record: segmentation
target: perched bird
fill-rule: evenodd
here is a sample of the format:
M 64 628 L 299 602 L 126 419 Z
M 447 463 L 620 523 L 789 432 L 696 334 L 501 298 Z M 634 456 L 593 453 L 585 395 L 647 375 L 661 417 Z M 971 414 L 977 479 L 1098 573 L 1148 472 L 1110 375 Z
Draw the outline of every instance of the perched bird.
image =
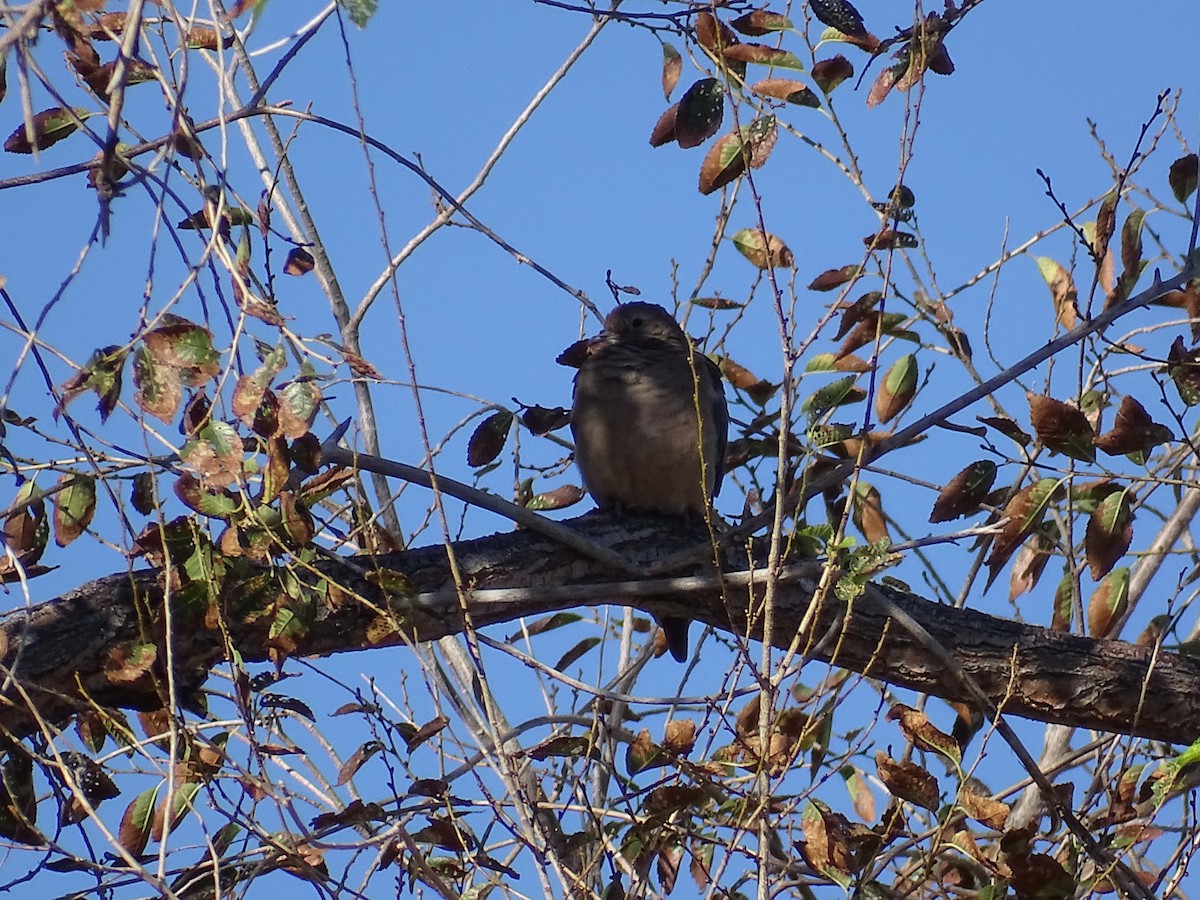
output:
M 575 379 L 571 423 L 575 444 L 575 458 L 585 485 L 601 509 L 670 515 L 703 520 L 721 487 L 728 434 L 728 409 L 718 366 L 696 349 L 672 315 L 663 307 L 643 301 L 619 305 L 606 318 L 603 332 L 589 344 Z M 686 660 L 688 619 L 669 617 L 662 621 L 668 648 L 675 660 Z

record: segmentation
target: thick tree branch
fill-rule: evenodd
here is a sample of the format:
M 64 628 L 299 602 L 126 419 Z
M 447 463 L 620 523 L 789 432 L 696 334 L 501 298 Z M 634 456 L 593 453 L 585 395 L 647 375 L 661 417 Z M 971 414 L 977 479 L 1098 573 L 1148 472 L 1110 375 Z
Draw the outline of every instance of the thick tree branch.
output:
M 1188 744 L 1200 733 L 1200 660 L 1119 641 L 1097 641 L 938 604 L 882 585 L 878 590 L 923 627 L 1003 712 L 1042 721 Z M 329 589 L 302 603 L 287 594 L 264 566 L 230 570 L 207 611 L 176 604 L 174 654 L 183 683 L 196 685 L 227 656 L 221 627 L 245 661 L 262 661 L 274 654 L 315 656 L 440 638 L 462 630 L 462 613 L 443 546 L 434 546 L 378 557 L 332 558 L 298 575 L 310 585 L 324 579 Z M 159 569 L 103 577 L 52 601 L 0 617 L 0 631 L 7 644 L 0 727 L 16 737 L 34 732 L 38 718 L 58 726 L 89 703 L 147 709 L 159 705 L 160 671 L 130 681 L 124 651 L 135 643 L 163 643 L 160 627 L 163 596 Z M 712 567 L 697 567 L 671 580 L 614 582 L 612 571 L 539 534 L 521 530 L 457 544 L 454 551 L 468 584 L 465 606 L 476 628 L 575 606 L 622 602 L 658 615 L 682 613 L 722 630 L 757 636 L 750 586 L 759 563 L 730 553 L 724 561 L 724 590 Z M 972 700 L 962 683 L 911 632 L 888 615 L 888 606 L 870 591 L 849 608 L 828 598 L 813 619 L 812 656 L 893 684 L 957 701 Z M 592 514 L 567 523 L 593 541 L 608 546 L 641 568 L 696 542 L 671 522 Z M 791 567 L 775 597 L 774 642 L 788 647 L 810 604 L 820 564 L 803 561 Z M 277 610 L 286 607 L 305 627 L 271 637 Z M 838 641 L 820 639 L 841 630 Z M 752 593 L 762 598 L 761 580 Z

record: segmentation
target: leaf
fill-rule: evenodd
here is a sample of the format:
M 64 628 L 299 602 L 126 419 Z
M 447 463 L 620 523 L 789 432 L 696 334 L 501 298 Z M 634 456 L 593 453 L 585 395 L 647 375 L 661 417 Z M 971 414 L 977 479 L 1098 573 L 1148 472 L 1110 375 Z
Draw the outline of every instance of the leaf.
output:
M 700 168 L 698 188 L 701 194 L 708 195 L 732 182 L 745 172 L 747 159 L 741 135 L 735 132 L 724 135 L 710 148 Z
M 664 98 L 668 100 L 678 82 L 682 72 L 682 57 L 678 50 L 669 43 L 663 41 L 662 46 L 663 61 L 661 79 Z
M 96 510 L 96 484 L 94 476 L 79 474 L 64 474 L 59 481 L 59 492 L 53 497 L 54 508 L 53 521 L 55 540 L 59 547 L 65 547 L 81 535 L 90 523 Z
M 220 374 L 220 355 L 213 345 L 211 332 L 206 328 L 181 317 L 169 314 L 162 317 L 158 326 L 142 335 L 144 346 L 153 356 L 157 364 L 180 369 L 190 386 L 197 387 Z
M 718 357 L 716 361 L 725 379 L 737 389 L 746 393 L 754 403 L 762 406 L 771 398 L 778 389 L 778 385 L 758 377 L 743 366 L 728 357 Z
M 949 735 L 941 731 L 931 723 L 925 713 L 902 704 L 894 704 L 888 712 L 887 719 L 896 722 L 907 739 L 918 749 L 933 752 L 945 758 L 956 766 L 961 763 L 961 750 L 955 740 Z
M 1087 611 L 1089 636 L 1098 639 L 1114 637 L 1128 606 L 1128 595 L 1130 572 L 1129 568 L 1123 567 L 1114 570 L 1107 576 L 1090 598 Z
M 570 421 L 570 411 L 562 407 L 547 408 L 536 405 L 524 409 L 521 414 L 520 421 L 531 433 L 537 436 L 542 436 L 566 426 Z
M 191 25 L 184 35 L 184 45 L 189 49 L 199 49 L 213 51 L 220 49 L 227 49 L 233 45 L 234 39 L 232 35 L 221 36 L 215 29 L 205 26 Z
M 1092 251 L 1096 259 L 1101 260 L 1105 258 L 1110 240 L 1115 230 L 1115 213 L 1119 198 L 1118 193 L 1114 190 L 1107 193 L 1100 203 L 1091 243 Z
M 35 114 L 29 122 L 30 129 L 28 133 L 24 121 L 4 142 L 4 150 L 11 153 L 29 154 L 35 150 L 43 150 L 64 139 L 77 130 L 79 121 L 88 119 L 93 114 L 82 108 L 74 108 L 54 107 Z
M 697 297 L 689 300 L 690 304 L 704 308 L 713 310 L 724 311 L 744 308 L 746 303 L 732 300 L 716 295 L 709 297 Z
M 279 412 L 282 435 L 289 439 L 298 439 L 307 434 L 322 399 L 322 395 L 310 376 L 303 375 L 284 385 L 279 394 Z
M 862 388 L 856 387 L 854 376 L 846 376 L 821 388 L 805 399 L 801 408 L 813 422 L 835 407 L 858 402 L 865 399 L 866 393 Z
M 739 230 L 730 237 L 737 250 L 754 265 L 761 269 L 781 267 L 791 267 L 794 263 L 794 255 L 782 240 L 774 235 L 757 228 Z
M 813 80 L 824 93 L 828 95 L 841 83 L 853 77 L 854 73 L 854 67 L 845 57 L 839 54 L 829 59 L 819 61 L 814 64 L 810 73 Z
M 205 490 L 218 490 L 246 480 L 243 466 L 245 449 L 243 441 L 232 426 L 223 422 L 210 420 L 180 449 L 180 459 L 199 475 L 201 484 Z
M 694 25 L 698 43 L 705 49 L 716 55 L 720 54 L 723 49 L 737 44 L 739 40 L 732 30 L 705 9 L 697 15 Z
M 630 775 L 635 775 L 646 769 L 667 764 L 670 759 L 653 741 L 648 729 L 642 729 L 633 740 L 627 744 L 625 759 L 626 772 Z
M 1156 446 L 1175 439 L 1169 428 L 1154 421 L 1139 401 L 1131 395 L 1125 395 L 1122 399 L 1112 427 L 1109 431 L 1096 437 L 1094 443 L 1097 448 L 1110 455 L 1147 454 Z
M 192 802 L 202 786 L 196 782 L 186 782 L 176 786 L 171 796 L 171 805 L 169 810 L 165 801 L 158 808 L 155 813 L 152 825 L 151 838 L 157 842 L 161 842 L 165 839 L 187 811 L 192 808 Z
M 884 101 L 895 85 L 898 79 L 907 69 L 907 63 L 902 63 L 898 65 L 885 68 L 880 71 L 867 94 L 866 103 L 868 109 L 874 108 Z
M 311 253 L 301 247 L 293 247 L 288 253 L 285 262 L 283 272 L 290 276 L 302 276 L 312 271 L 315 266 L 315 261 Z
M 992 798 L 976 794 L 964 787 L 957 799 L 957 803 L 969 817 L 997 831 L 1003 831 L 1011 808 L 1008 804 Z
M 126 809 L 119 824 L 118 839 L 121 847 L 133 856 L 140 856 L 144 851 L 150 836 L 158 794 L 162 784 L 146 789 L 133 800 Z
M 535 495 L 525 505 L 527 509 L 538 511 L 546 511 L 567 508 L 579 502 L 584 498 L 585 492 L 577 486 L 569 484 L 560 486 L 549 491 Z
M 1088 520 L 1084 541 L 1085 552 L 1093 580 L 1099 580 L 1112 570 L 1116 563 L 1125 555 L 1131 543 L 1133 534 L 1132 521 L 1133 517 L 1129 492 L 1125 490 L 1116 490 L 1100 501 Z
M 745 35 L 754 37 L 766 35 L 773 32 L 790 30 L 794 27 L 792 21 L 783 14 L 772 12 L 764 7 L 745 14 L 733 20 L 730 24 L 737 31 Z
M 679 103 L 670 106 L 660 117 L 652 130 L 649 142 L 652 147 L 659 147 L 676 141 L 676 118 L 678 113 Z
M 1039 581 L 1051 556 L 1052 540 L 1045 535 L 1045 526 L 1035 534 L 1033 541 L 1023 545 L 1016 554 L 1010 575 L 1009 596 L 1010 602 L 1022 594 L 1031 592 Z
M 1047 257 L 1037 257 L 1036 260 L 1040 274 L 1050 289 L 1055 310 L 1056 320 L 1066 329 L 1074 329 L 1077 319 L 1077 306 L 1078 294 L 1072 275 L 1057 262 Z
M 1040 526 L 1051 501 L 1059 495 L 1063 480 L 1046 478 L 1028 485 L 1011 498 L 1002 512 L 1002 518 L 1007 519 L 1000 533 L 994 537 L 990 554 L 986 562 L 990 572 L 988 582 L 989 586 L 1020 545 Z
M 723 119 L 724 103 L 724 88 L 716 78 L 704 78 L 693 83 L 680 99 L 675 118 L 675 135 L 679 146 L 686 149 L 697 146 L 715 134 L 719 129 Z
M 888 531 L 880 493 L 873 485 L 860 481 L 855 484 L 852 517 L 855 525 L 870 544 L 883 541 L 891 543 L 891 537 Z
M 854 263 L 840 268 L 825 270 L 807 286 L 809 290 L 824 292 L 833 290 L 851 281 L 862 272 L 862 268 Z
M 881 250 L 916 248 L 920 244 L 914 234 L 886 226 L 876 233 L 863 238 L 863 244 L 871 251 Z
M 1095 461 L 1095 433 L 1087 417 L 1078 407 L 1049 397 L 1027 392 L 1027 397 L 1030 407 L 1030 420 L 1038 438 L 1051 452 L 1062 453 L 1072 458 L 1090 463 Z
M 59 388 L 62 396 L 53 413 L 55 419 L 64 411 L 67 405 L 79 395 L 89 390 L 94 391 L 100 399 L 97 405 L 103 423 L 117 404 L 121 394 L 123 367 L 128 351 L 114 344 L 94 351 L 86 364 L 73 376 Z
M 1195 190 L 1200 179 L 1200 157 L 1195 153 L 1190 153 L 1176 160 L 1171 164 L 1168 175 L 1168 182 L 1174 196 L 1180 203 L 1184 203 Z
M 789 79 L 777 78 L 767 78 L 759 81 L 750 87 L 753 92 L 797 105 L 817 109 L 820 105 L 820 101 L 812 90 L 803 83 Z
M 892 758 L 885 752 L 881 750 L 876 752 L 875 758 L 879 779 L 892 795 L 927 810 L 936 811 L 940 805 L 940 791 L 935 777 L 922 767 L 914 763 L 898 761 Z
M 800 59 L 791 52 L 761 44 L 753 43 L 740 43 L 735 45 L 725 48 L 722 55 L 726 59 L 751 64 L 758 64 L 800 71 L 805 69 Z
M 915 396 L 919 374 L 915 354 L 908 354 L 898 360 L 892 365 L 879 385 L 875 400 L 876 413 L 880 423 L 885 424 L 901 413 L 909 404 Z
M 438 716 L 423 725 L 406 739 L 407 750 L 411 753 L 446 728 L 449 724 L 449 720 L 443 716 Z
M 877 310 L 870 310 L 862 314 L 861 319 L 847 336 L 837 351 L 836 358 L 846 357 L 855 350 L 872 343 L 881 335 L 890 335 L 915 342 L 920 339 L 914 333 L 901 327 L 908 317 L 903 313 L 882 313 Z
M 977 420 L 986 425 L 999 431 L 1003 434 L 1022 446 L 1027 446 L 1033 438 L 1021 429 L 1013 420 L 1001 416 L 991 417 L 976 416 Z
M 929 517 L 929 523 L 936 523 L 950 521 L 971 514 L 979 510 L 982 503 L 992 489 L 998 469 L 995 463 L 989 460 L 979 460 L 970 464 L 960 471 L 949 481 L 938 495 Z
M 497 458 L 503 449 L 514 418 L 512 413 L 503 409 L 486 418 L 475 430 L 469 439 L 467 451 L 467 462 L 471 467 L 476 468 L 489 464 Z
M 377 0 L 338 0 L 339 5 L 345 9 L 351 22 L 361 29 L 365 27 L 372 16 L 376 13 L 378 6 Z
M 142 410 L 166 423 L 171 423 L 182 401 L 182 390 L 179 369 L 160 363 L 146 346 L 135 350 L 133 364 L 133 380 L 135 387 L 135 401 Z
M 1195 350 L 1187 351 L 1182 337 L 1176 337 L 1168 353 L 1167 371 L 1172 379 L 1182 401 L 1189 407 L 1200 404 L 1200 366 L 1197 362 L 1200 357 L 1200 351 Z
M 851 37 L 861 37 L 867 34 L 863 18 L 857 9 L 847 0 L 810 0 L 809 7 L 816 18 L 823 24 Z
M 340 786 L 348 783 L 367 761 L 376 754 L 386 749 L 382 743 L 376 740 L 370 740 L 359 746 L 355 751 L 342 765 L 339 769 L 336 784 Z

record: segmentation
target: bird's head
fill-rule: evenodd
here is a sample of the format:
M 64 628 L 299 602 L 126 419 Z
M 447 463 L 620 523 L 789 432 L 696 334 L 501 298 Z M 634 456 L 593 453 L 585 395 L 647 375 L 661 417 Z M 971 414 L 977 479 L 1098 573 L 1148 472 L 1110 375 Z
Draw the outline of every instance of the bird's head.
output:
M 616 306 L 605 319 L 604 333 L 608 338 L 623 342 L 638 343 L 662 342 L 672 344 L 684 343 L 687 339 L 675 318 L 662 306 L 645 302 L 633 302 Z

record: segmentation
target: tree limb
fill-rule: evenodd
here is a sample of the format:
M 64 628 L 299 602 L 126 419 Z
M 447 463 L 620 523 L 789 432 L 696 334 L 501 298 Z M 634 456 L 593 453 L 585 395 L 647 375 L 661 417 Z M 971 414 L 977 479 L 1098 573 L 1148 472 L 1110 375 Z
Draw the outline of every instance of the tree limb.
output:
M 294 574 L 310 585 L 325 585 L 300 604 L 273 575 L 285 570 L 245 564 L 229 569 L 207 609 L 189 619 L 177 605 L 173 652 L 181 682 L 196 686 L 227 656 L 221 629 L 246 662 L 293 656 L 312 656 L 437 639 L 461 631 L 462 618 L 444 547 L 439 545 L 374 557 L 332 557 Z M 885 585 L 876 589 L 921 625 L 1004 713 L 1042 721 L 1186 744 L 1200 734 L 1200 661 L 1152 647 L 1085 638 L 943 605 Z M 161 705 L 162 670 L 131 680 L 122 652 L 136 643 L 163 646 L 161 569 L 107 575 L 48 602 L 0 616 L 5 680 L 0 693 L 0 728 L 19 738 L 36 731 L 38 719 L 57 727 L 92 704 L 147 709 Z M 464 576 L 467 608 L 477 628 L 574 607 L 621 602 L 657 615 L 682 614 L 722 630 L 757 637 L 761 611 L 751 606 L 750 595 L 763 596 L 760 562 L 730 550 L 721 577 L 709 566 L 695 566 L 675 578 L 614 582 L 611 571 L 542 535 L 520 530 L 456 544 L 454 550 Z M 973 701 L 960 680 L 889 614 L 872 590 L 847 607 L 827 599 L 813 619 L 809 655 L 895 685 L 955 701 Z M 611 548 L 638 567 L 649 567 L 697 539 L 672 521 L 591 514 L 566 523 L 592 541 Z M 789 646 L 810 602 L 821 564 L 810 560 L 790 566 L 776 595 L 773 635 L 778 646 Z M 305 627 L 283 635 L 271 634 L 277 611 L 286 607 Z M 841 630 L 837 640 L 821 640 L 823 635 Z

